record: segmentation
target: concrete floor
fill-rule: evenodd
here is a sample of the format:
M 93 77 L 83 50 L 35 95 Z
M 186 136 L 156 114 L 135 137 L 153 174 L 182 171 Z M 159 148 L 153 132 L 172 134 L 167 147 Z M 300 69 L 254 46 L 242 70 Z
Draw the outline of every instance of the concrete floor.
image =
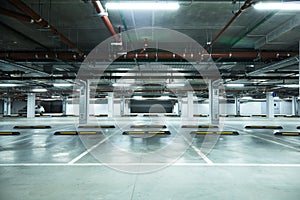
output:
M 91 124 L 104 125 L 116 125 L 116 129 L 102 129 L 103 134 L 93 135 L 67 136 L 53 135 L 55 131 L 77 130 L 76 118 L 48 117 L 41 117 L 31 120 L 24 118 L 0 118 L 0 131 L 19 131 L 22 135 L 14 136 L 0 136 L 0 200 L 27 199 L 76 199 L 99 200 L 132 199 L 136 200 L 169 199 L 252 199 L 300 199 L 300 136 L 273 136 L 274 130 L 244 129 L 244 125 L 283 125 L 283 131 L 300 131 L 295 128 L 300 125 L 300 118 L 276 118 L 272 120 L 258 117 L 254 118 L 222 118 L 224 123 L 223 130 L 237 131 L 241 134 L 237 136 L 194 136 L 189 133 L 197 129 L 180 129 L 181 125 L 194 124 L 208 124 L 207 118 L 200 118 L 192 120 L 186 120 L 172 117 L 168 118 L 144 117 L 120 118 L 113 120 L 102 118 L 93 119 Z M 139 136 L 121 135 L 124 130 L 140 130 L 129 128 L 134 124 L 166 124 L 171 132 L 170 136 Z M 51 125 L 53 129 L 30 129 L 18 130 L 12 128 L 16 125 Z

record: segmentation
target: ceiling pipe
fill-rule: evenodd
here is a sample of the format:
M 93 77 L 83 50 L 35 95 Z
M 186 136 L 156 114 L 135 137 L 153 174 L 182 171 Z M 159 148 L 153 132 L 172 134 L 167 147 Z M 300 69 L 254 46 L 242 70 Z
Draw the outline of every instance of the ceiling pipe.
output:
M 150 80 L 173 79 L 181 79 L 185 80 L 189 79 L 193 80 L 194 79 L 199 80 L 203 79 L 203 77 L 200 73 L 199 75 L 192 75 L 178 76 L 174 75 L 174 76 L 170 75 L 145 76 L 136 75 L 132 76 L 113 76 L 109 75 L 97 76 L 96 74 L 94 78 L 92 75 L 81 76 L 82 80 L 88 80 L 86 79 L 98 81 L 101 79 L 108 80 L 115 80 L 120 79 L 124 80 L 131 79 Z M 223 79 L 232 79 L 236 80 L 243 79 L 261 79 L 266 80 L 264 79 L 273 80 L 298 80 L 298 76 L 259 76 L 237 75 L 221 75 L 222 80 Z M 40 77 L 34 76 L 28 77 L 30 76 L 25 76 L 23 77 L 0 77 L 0 81 L 11 80 L 65 80 L 74 80 L 78 77 L 74 76 L 48 76 Z M 211 74 L 206 76 L 206 78 L 215 78 L 219 79 L 220 77 L 214 74 Z
M 0 14 L 3 15 L 14 18 L 18 20 L 27 22 L 31 23 L 34 23 L 34 20 L 30 17 L 26 15 L 16 12 L 6 9 L 0 7 Z
M 111 60 L 111 59 L 115 60 L 117 58 L 127 60 L 141 59 L 150 60 L 171 60 L 185 59 L 189 61 L 197 61 L 206 60 L 210 58 L 216 59 L 220 58 L 229 59 L 270 59 L 275 60 L 289 58 L 298 55 L 298 52 L 217 52 L 209 54 L 207 53 L 188 53 L 178 54 L 167 52 L 160 52 L 138 53 L 130 52 L 126 54 L 119 56 L 115 56 L 104 54 L 89 55 L 87 59 Z M 56 52 L 58 53 L 50 52 L 34 52 L 0 52 L 0 59 L 21 60 L 53 60 L 58 59 L 68 61 L 83 61 L 86 56 L 77 53 L 67 52 Z
M 235 12 L 233 17 L 232 18 L 224 27 L 210 43 L 208 44 L 207 49 L 210 49 L 220 37 L 237 18 L 241 15 L 243 11 L 250 7 L 253 3 L 252 0 L 246 0 L 245 2 L 240 9 L 236 12 Z
M 81 55 L 83 55 L 85 53 L 79 48 L 71 41 L 61 33 L 53 26 L 50 24 L 38 14 L 28 6 L 20 0 L 10 0 L 11 3 L 26 14 L 30 16 L 34 21 L 36 23 L 42 27 L 45 28 L 49 28 L 54 35 L 58 35 L 59 36 L 61 41 L 73 49 L 74 49 Z
M 113 37 L 116 42 L 120 42 L 120 38 L 119 37 L 115 31 L 113 27 L 109 18 L 108 19 L 108 14 L 103 7 L 100 1 L 98 0 L 92 0 L 92 3 L 96 10 L 99 15 L 103 21 L 105 25 Z

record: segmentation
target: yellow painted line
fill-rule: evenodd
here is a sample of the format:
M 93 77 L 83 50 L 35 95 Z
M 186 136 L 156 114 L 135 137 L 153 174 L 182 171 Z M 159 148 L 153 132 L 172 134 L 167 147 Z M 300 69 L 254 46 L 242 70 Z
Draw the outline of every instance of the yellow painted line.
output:
M 127 134 L 145 134 L 145 132 L 143 131 L 136 131 L 132 132 L 127 132 Z
M 229 135 L 234 134 L 234 132 L 216 132 L 219 134 Z
M 234 132 L 232 131 L 220 131 L 222 132 L 218 131 L 206 131 L 208 132 L 204 131 L 198 131 L 194 133 L 197 133 L 195 134 L 201 135 L 212 134 L 227 135 L 238 135 Z
M 295 136 L 299 136 L 299 132 L 282 132 L 282 135 L 288 135 Z
M 152 134 L 163 134 L 167 132 L 162 131 L 152 131 L 147 133 Z
M 67 132 L 69 131 L 64 131 L 62 132 L 58 132 L 58 134 L 65 135 L 76 135 L 77 133 L 78 132 L 72 131 Z
M 196 132 L 196 134 L 214 134 L 214 132 L 210 132 L 212 131 L 208 132 Z
M 0 135 L 20 135 L 20 133 L 18 132 L 0 132 Z
M 97 134 L 97 132 L 93 131 L 87 131 L 83 132 L 79 132 L 79 134 L 83 135 L 88 134 Z
M 10 132 L 0 132 L 0 135 L 8 135 L 8 134 L 12 135 L 14 133 Z

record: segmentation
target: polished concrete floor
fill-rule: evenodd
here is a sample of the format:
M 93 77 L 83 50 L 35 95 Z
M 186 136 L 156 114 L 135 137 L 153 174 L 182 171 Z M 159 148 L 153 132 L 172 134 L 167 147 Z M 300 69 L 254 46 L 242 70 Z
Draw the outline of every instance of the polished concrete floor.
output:
M 220 129 L 226 131 L 238 131 L 241 135 L 200 135 L 196 136 L 189 133 L 195 128 L 179 128 L 183 125 L 191 125 L 208 124 L 207 118 L 196 118 L 189 120 L 172 117 L 133 117 L 109 119 L 105 118 L 93 118 L 89 124 L 96 125 L 115 125 L 116 128 L 103 128 L 99 134 L 93 135 L 53 135 L 57 131 L 68 131 L 79 130 L 91 131 L 100 130 L 93 128 L 78 129 L 77 119 L 70 117 L 40 117 L 35 119 L 17 118 L 0 118 L 0 131 L 19 131 L 21 135 L 11 136 L 0 136 L 0 200 L 27 199 L 53 199 L 57 200 L 64 199 L 112 200 L 119 199 L 149 200 L 156 199 L 252 199 L 300 199 L 300 136 L 274 136 L 274 132 L 279 130 L 245 129 L 244 125 L 280 125 L 284 127 L 281 131 L 300 131 L 295 128 L 300 125 L 300 118 L 287 118 L 279 117 L 272 120 L 258 117 L 246 118 L 222 118 Z M 123 131 L 158 130 L 149 128 L 145 129 L 129 128 L 135 124 L 142 125 L 165 124 L 171 135 L 122 135 Z M 17 125 L 50 125 L 52 129 L 13 129 Z M 198 129 L 204 131 L 208 129 Z

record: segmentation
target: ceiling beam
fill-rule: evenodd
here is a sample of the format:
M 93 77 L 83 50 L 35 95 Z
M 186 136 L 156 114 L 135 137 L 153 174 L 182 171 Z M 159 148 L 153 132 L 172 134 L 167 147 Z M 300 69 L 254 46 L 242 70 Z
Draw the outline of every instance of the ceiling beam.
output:
M 259 49 L 278 38 L 282 35 L 290 31 L 294 28 L 298 26 L 300 26 L 300 14 L 296 14 L 295 16 L 290 19 L 279 26 L 269 33 L 264 37 L 259 40 L 255 43 L 255 49 Z
M 269 65 L 255 71 L 248 73 L 248 75 L 253 75 L 262 74 L 271 70 L 275 70 L 286 67 L 293 65 L 298 63 L 298 61 L 297 57 L 291 57 L 293 58 L 289 58 L 284 60 L 271 65 Z

